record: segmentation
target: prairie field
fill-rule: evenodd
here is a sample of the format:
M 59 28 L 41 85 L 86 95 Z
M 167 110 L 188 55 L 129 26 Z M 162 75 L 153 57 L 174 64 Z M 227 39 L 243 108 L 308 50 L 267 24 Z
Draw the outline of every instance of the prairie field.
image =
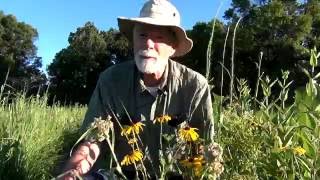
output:
M 320 74 L 314 75 L 312 71 L 304 70 L 309 79 L 305 87 L 294 90 L 289 88 L 291 83 L 287 81 L 290 72 L 284 71 L 281 79 L 272 80 L 265 76 L 260 77 L 258 91 L 264 95 L 259 101 L 251 92 L 245 80 L 241 79 L 236 81 L 232 103 L 230 98 L 214 95 L 213 111 L 215 130 L 214 141 L 220 144 L 223 150 L 224 171 L 219 179 L 318 179 L 320 175 L 319 171 L 320 163 L 320 120 L 320 110 L 319 85 L 316 80 Z M 50 179 L 57 176 L 59 168 L 66 158 L 71 148 L 80 136 L 77 131 L 87 107 L 78 105 L 70 106 L 65 106 L 57 103 L 50 106 L 47 105 L 47 96 L 35 96 L 27 97 L 22 93 L 8 94 L 1 90 L 0 113 L 0 179 Z M 291 102 L 287 102 L 289 91 L 295 91 L 295 96 Z M 279 94 L 271 94 L 272 89 L 277 85 L 281 90 Z

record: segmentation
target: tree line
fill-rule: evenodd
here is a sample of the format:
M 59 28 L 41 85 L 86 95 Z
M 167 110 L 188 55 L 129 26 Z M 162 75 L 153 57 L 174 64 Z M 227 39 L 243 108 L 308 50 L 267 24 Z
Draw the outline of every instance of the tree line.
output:
M 254 88 L 257 81 L 259 59 L 261 59 L 261 71 L 273 79 L 280 78 L 282 70 L 287 70 L 291 71 L 289 79 L 294 80 L 294 88 L 306 84 L 301 68 L 306 66 L 310 54 L 309 49 L 320 46 L 320 0 L 307 0 L 303 2 L 295 0 L 232 0 L 231 7 L 224 14 L 224 21 L 216 20 L 214 29 L 211 58 L 210 82 L 213 86 L 213 92 L 219 94 L 221 85 L 223 85 L 223 95 L 228 93 L 230 79 L 228 70 L 231 66 L 231 57 L 234 52 L 234 73 L 236 78 L 247 78 L 250 87 Z M 49 92 L 54 100 L 64 103 L 87 103 L 94 88 L 99 74 L 108 67 L 132 59 L 132 46 L 115 28 L 105 31 L 97 29 L 92 22 L 88 22 L 82 27 L 77 28 L 75 32 L 71 32 L 68 39 L 69 45 L 63 49 L 57 52 L 52 62 L 47 68 L 48 78 L 40 71 L 41 65 L 41 57 L 36 56 L 36 47 L 34 43 L 38 36 L 36 29 L 22 22 L 18 22 L 13 15 L 6 15 L 0 11 L 0 81 L 2 85 L 5 79 L 10 87 L 19 90 L 24 89 L 31 93 L 37 92 L 38 87 L 49 87 Z M 214 21 L 207 22 L 197 22 L 187 33 L 194 43 L 194 47 L 190 53 L 183 57 L 174 59 L 205 75 L 206 69 L 207 49 Z M 235 29 L 236 22 L 240 20 L 239 27 Z M 9 69 L 10 71 L 9 79 L 5 77 Z M 223 84 L 221 82 L 222 76 L 224 76 Z M 233 42 L 235 45 L 233 50 Z

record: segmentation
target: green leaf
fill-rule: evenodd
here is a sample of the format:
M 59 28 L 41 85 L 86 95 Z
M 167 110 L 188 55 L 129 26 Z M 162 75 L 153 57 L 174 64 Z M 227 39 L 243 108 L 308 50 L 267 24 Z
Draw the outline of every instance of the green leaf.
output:
M 299 164 L 303 165 L 299 167 L 303 167 L 306 171 L 310 172 L 310 167 L 311 169 L 312 165 L 308 160 L 307 158 L 302 156 L 303 157 L 297 157 Z
M 314 91 L 313 84 L 309 82 L 306 84 L 306 91 L 308 96 L 312 96 L 314 92 L 313 89 Z
M 315 167 L 320 167 L 320 158 L 317 158 L 316 162 L 315 163 Z
M 316 155 L 315 148 L 313 144 L 309 141 L 306 141 L 303 145 L 303 147 L 306 151 L 306 155 L 307 155 L 313 159 L 315 159 Z
M 310 74 L 307 70 L 303 68 L 302 70 L 306 75 L 310 80 L 312 78 Z
M 275 148 L 282 148 L 283 147 L 283 143 L 280 137 L 278 136 L 274 137 L 276 138 L 275 144 Z
M 291 142 L 294 135 L 295 131 L 298 126 L 293 126 L 295 127 L 290 127 L 286 134 L 285 134 L 283 139 L 285 140 L 283 142 L 284 146 L 288 146 L 293 142 Z
M 314 130 L 316 128 L 317 122 L 316 124 L 317 118 L 311 113 L 313 112 L 310 112 L 306 115 L 308 116 L 308 120 L 309 120 L 307 124 L 308 127 Z
M 320 137 L 320 126 L 317 126 L 314 131 L 314 135 L 317 137 Z M 319 146 L 319 148 L 320 148 L 320 147 Z M 319 157 L 319 159 L 320 159 L 320 158 Z
M 291 81 L 288 83 L 287 84 L 285 87 L 286 89 L 294 82 L 292 81 Z
M 314 119 L 315 118 L 310 117 L 309 114 L 305 113 L 299 113 L 297 116 L 297 120 L 301 126 L 302 125 L 303 125 L 308 127 L 312 129 L 314 129 L 316 127 L 316 123 Z
M 320 113 L 320 103 L 315 109 L 316 112 Z
M 273 87 L 274 85 L 274 84 L 279 80 L 278 79 L 274 80 L 269 86 L 271 90 L 272 85 Z
M 300 137 L 302 141 L 303 145 L 302 147 L 306 150 L 306 155 L 312 158 L 313 159 L 317 158 L 316 157 L 316 155 L 315 146 L 314 146 L 309 138 L 309 135 L 305 134 L 307 133 L 302 131 L 300 133 Z
M 318 79 L 320 76 L 320 71 L 319 73 L 315 75 L 313 79 Z
M 175 136 L 174 134 L 163 134 L 162 136 L 166 143 L 168 143 L 172 141 Z
M 312 67 L 316 67 L 318 63 L 316 54 L 314 50 L 311 50 L 310 63 L 310 64 Z
M 289 172 L 288 179 L 289 180 L 294 180 L 295 178 L 295 172 L 296 171 L 292 170 L 294 172 L 290 173 Z
M 297 109 L 299 112 L 303 112 L 314 111 L 316 108 L 320 103 L 320 98 L 313 96 L 309 96 L 303 88 L 300 88 L 295 91 L 295 103 L 298 109 Z
M 281 167 L 281 163 L 277 158 L 276 162 L 278 167 Z

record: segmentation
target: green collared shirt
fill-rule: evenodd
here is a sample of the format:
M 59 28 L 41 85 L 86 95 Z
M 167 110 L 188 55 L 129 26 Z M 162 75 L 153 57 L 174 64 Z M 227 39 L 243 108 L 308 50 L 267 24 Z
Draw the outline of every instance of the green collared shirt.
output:
M 143 131 L 140 136 L 143 142 L 144 149 L 148 149 L 147 154 L 150 154 L 155 168 L 158 170 L 159 161 L 158 154 L 160 147 L 160 125 L 153 123 L 154 118 L 161 115 L 180 116 L 186 117 L 192 127 L 198 128 L 200 136 L 204 137 L 207 132 L 213 125 L 212 105 L 209 86 L 206 79 L 200 74 L 174 61 L 169 60 L 161 83 L 156 97 L 152 96 L 148 91 L 142 80 L 142 76 L 136 68 L 134 61 L 130 61 L 110 67 L 101 74 L 96 87 L 90 101 L 81 130 L 84 131 L 96 117 L 104 117 L 112 111 L 121 117 L 126 116 L 126 110 L 133 119 L 138 120 L 145 124 Z M 129 153 L 130 149 L 125 139 L 118 134 L 116 136 L 115 151 L 120 162 L 125 155 Z M 174 133 L 175 128 L 165 124 L 162 128 L 164 133 Z

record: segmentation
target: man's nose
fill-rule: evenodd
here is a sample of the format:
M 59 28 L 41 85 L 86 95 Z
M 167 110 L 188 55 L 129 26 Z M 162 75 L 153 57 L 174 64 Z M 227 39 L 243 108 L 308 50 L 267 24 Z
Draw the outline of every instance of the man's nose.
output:
M 154 47 L 154 41 L 150 38 L 148 38 L 146 42 L 146 44 L 148 49 L 153 49 Z

